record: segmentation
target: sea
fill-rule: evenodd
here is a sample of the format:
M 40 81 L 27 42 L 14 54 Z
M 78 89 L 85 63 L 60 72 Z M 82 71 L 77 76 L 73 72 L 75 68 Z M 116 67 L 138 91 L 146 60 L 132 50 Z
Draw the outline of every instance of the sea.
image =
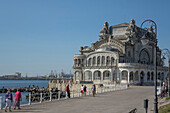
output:
M 9 88 L 15 88 L 28 87 L 30 85 L 32 88 L 32 85 L 40 87 L 47 87 L 48 85 L 49 80 L 0 80 L 0 89 L 2 89 L 2 87 Z M 26 95 L 30 94 L 27 92 L 21 92 L 22 98 L 21 105 L 24 104 L 28 104 L 28 100 L 26 99 Z M 3 99 L 3 108 L 5 105 L 4 99 L 5 97 L 5 93 L 0 93 L 0 98 L 2 95 Z M 14 93 L 12 93 L 13 95 L 14 97 Z

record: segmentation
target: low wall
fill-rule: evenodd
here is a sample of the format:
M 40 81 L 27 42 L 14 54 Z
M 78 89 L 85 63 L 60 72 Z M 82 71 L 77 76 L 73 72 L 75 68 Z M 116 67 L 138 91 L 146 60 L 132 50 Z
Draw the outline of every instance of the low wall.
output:
M 69 87 L 71 91 L 74 90 L 82 89 L 81 88 L 82 85 L 85 86 L 85 84 L 88 90 L 90 88 L 91 89 L 93 84 L 86 84 L 76 83 L 78 84 L 69 81 L 67 82 L 61 82 L 57 81 L 53 80 L 55 81 L 50 81 L 48 85 L 49 86 L 49 90 L 53 88 L 56 88 L 61 91 L 66 91 L 66 87 L 69 83 Z M 96 88 L 103 87 L 111 87 L 117 85 L 126 85 L 124 84 L 95 84 L 96 86 Z

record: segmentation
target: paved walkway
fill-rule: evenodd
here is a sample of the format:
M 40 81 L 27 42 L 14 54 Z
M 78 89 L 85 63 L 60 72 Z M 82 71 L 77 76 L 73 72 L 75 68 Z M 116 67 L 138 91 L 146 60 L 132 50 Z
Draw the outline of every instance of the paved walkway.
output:
M 137 113 L 145 113 L 144 104 L 144 99 L 149 99 L 149 108 L 148 113 L 153 113 L 152 109 L 153 107 L 154 87 L 146 86 L 148 87 L 131 87 L 127 90 L 123 90 L 114 92 L 109 92 L 101 94 L 97 94 L 96 97 L 89 96 L 78 98 L 61 100 L 59 101 L 55 100 L 51 102 L 49 102 L 38 104 L 28 106 L 24 106 L 20 109 L 22 110 L 12 110 L 12 112 L 17 113 L 25 113 L 23 112 L 30 113 L 129 113 L 132 109 L 137 108 Z

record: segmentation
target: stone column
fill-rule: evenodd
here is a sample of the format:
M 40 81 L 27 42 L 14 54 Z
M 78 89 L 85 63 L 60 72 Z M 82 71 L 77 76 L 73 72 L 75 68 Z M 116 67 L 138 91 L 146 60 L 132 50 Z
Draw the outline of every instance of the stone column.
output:
M 76 74 L 74 70 L 74 75 L 73 78 L 75 84 L 76 82 Z
M 94 79 L 94 71 L 92 71 L 92 82 Z
M 113 82 L 113 70 L 111 68 L 110 77 L 110 81 Z
M 139 84 L 141 81 L 141 71 L 139 71 L 138 74 Z
M 128 73 L 128 78 L 127 82 L 129 83 L 129 70 Z
M 118 77 L 120 84 L 122 79 L 122 74 L 121 69 Z
M 80 72 L 80 81 L 84 80 L 83 79 L 83 74 L 81 70 Z
M 101 72 L 101 81 L 103 81 L 103 71 L 99 71 Z

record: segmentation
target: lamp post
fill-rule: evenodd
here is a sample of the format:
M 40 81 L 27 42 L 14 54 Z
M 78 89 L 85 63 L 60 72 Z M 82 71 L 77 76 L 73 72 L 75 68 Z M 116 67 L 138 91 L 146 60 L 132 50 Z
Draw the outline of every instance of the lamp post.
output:
M 168 58 L 168 62 L 169 66 L 168 71 L 168 95 L 170 98 L 170 51 L 169 50 L 165 48 L 165 49 L 162 50 L 163 58 L 164 60 L 166 55 Z
M 158 109 L 157 94 L 157 27 L 156 23 L 152 20 L 148 19 L 150 20 L 145 20 L 141 25 L 141 30 L 143 37 L 142 36 L 141 41 L 144 45 L 148 43 L 149 42 L 149 38 L 151 37 L 147 37 L 145 36 L 148 32 L 149 29 L 153 35 L 154 39 L 154 57 L 155 55 L 154 59 L 155 73 L 154 79 L 155 77 L 154 81 L 155 79 L 155 85 L 154 83 L 155 88 L 155 92 L 154 103 L 154 113 L 158 113 Z M 142 28 L 143 24 L 147 22 L 152 23 L 152 26 L 148 29 L 147 30 L 147 31 L 143 29 Z M 155 33 L 152 31 L 155 30 Z M 154 29 L 152 28 L 155 27 Z

